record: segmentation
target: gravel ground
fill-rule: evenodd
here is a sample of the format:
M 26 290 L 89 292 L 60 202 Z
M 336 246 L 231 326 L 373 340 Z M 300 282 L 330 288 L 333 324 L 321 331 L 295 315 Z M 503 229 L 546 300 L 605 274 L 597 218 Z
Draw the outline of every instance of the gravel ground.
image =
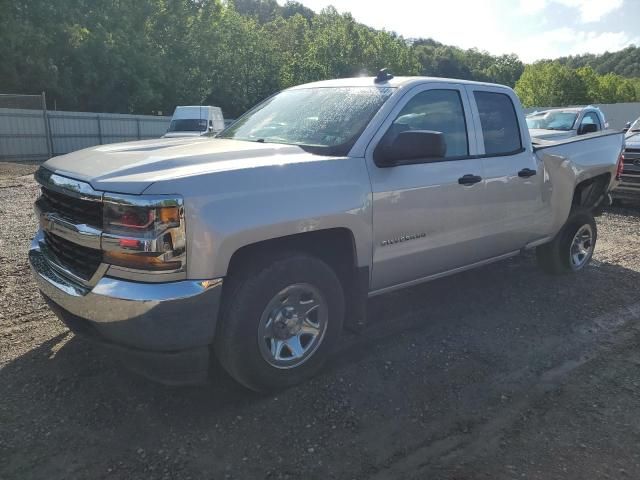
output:
M 540 273 L 531 254 L 371 300 L 368 328 L 360 335 L 346 334 L 328 367 L 316 379 L 277 395 L 261 396 L 242 390 L 215 365 L 210 387 L 170 389 L 129 374 L 92 344 L 71 334 L 44 306 L 30 278 L 25 254 L 36 223 L 30 206 L 38 191 L 31 177 L 34 167 L 0 163 L 0 369 L 0 479 L 16 478 L 305 479 L 561 479 L 640 478 L 640 326 L 640 252 L 640 210 L 613 208 L 598 219 L 600 237 L 593 264 L 578 275 L 555 278 Z

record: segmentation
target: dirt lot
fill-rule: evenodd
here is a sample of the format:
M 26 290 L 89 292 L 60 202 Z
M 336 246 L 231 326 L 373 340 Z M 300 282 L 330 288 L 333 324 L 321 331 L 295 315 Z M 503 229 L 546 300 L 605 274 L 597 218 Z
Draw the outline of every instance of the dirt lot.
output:
M 362 335 L 346 335 L 330 364 L 319 377 L 301 386 L 271 397 L 243 391 L 215 366 L 210 387 L 169 389 L 129 374 L 90 343 L 69 333 L 42 303 L 29 277 L 25 253 L 36 223 L 30 206 L 38 191 L 30 175 L 34 168 L 0 164 L 0 434 L 0 479 L 42 478 L 341 479 L 611 479 L 640 478 L 640 251 L 640 210 L 612 209 L 599 219 L 600 239 L 593 264 L 579 275 L 554 278 L 541 274 L 530 255 L 374 299 L 370 303 L 369 326 Z

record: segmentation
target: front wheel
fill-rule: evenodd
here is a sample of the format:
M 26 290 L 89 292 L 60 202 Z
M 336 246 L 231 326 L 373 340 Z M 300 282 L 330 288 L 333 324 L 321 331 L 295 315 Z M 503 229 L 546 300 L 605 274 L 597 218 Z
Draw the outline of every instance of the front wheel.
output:
M 538 247 L 536 251 L 538 263 L 543 270 L 552 274 L 561 274 L 575 272 L 583 269 L 591 261 L 597 240 L 597 227 L 592 213 L 587 210 L 578 210 L 571 214 L 565 225 L 552 242 Z
M 230 280 L 231 284 L 226 292 L 222 316 L 215 342 L 215 353 L 223 367 L 238 381 L 249 388 L 258 391 L 278 390 L 298 383 L 315 374 L 322 366 L 341 333 L 344 313 L 344 297 L 340 282 L 333 270 L 321 260 L 304 254 L 292 254 L 281 256 L 260 266 L 249 267 Z

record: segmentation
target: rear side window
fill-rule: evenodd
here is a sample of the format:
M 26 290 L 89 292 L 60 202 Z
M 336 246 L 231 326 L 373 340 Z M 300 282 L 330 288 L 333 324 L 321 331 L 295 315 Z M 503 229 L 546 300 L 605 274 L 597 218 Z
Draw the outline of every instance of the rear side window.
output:
M 515 109 L 511 99 L 507 94 L 479 91 L 475 91 L 474 95 L 479 113 L 484 142 L 485 152 L 486 155 L 506 155 L 518 153 L 522 150 L 522 145 L 520 131 Z
M 440 132 L 444 135 L 446 143 L 446 151 L 445 158 L 463 157 L 469 155 L 466 125 L 463 107 L 459 92 L 455 90 L 435 89 L 421 92 L 417 94 L 406 104 L 393 123 L 391 129 L 397 133 L 407 130 L 426 130 Z

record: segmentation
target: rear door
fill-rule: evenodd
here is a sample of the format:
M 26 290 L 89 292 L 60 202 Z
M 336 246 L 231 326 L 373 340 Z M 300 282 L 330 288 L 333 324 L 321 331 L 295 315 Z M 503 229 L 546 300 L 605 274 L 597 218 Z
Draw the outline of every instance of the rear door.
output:
M 367 147 L 366 155 L 373 193 L 373 249 L 372 290 L 380 290 L 473 263 L 486 258 L 489 247 L 486 241 L 486 202 L 483 166 L 482 160 L 474 156 L 477 152 L 471 108 L 463 85 L 434 82 L 415 87 L 400 100 Z M 384 167 L 376 165 L 374 158 L 375 149 L 386 133 L 409 129 L 443 132 L 447 146 L 445 158 L 420 158 L 410 163 Z M 473 181 L 466 182 L 465 175 L 474 176 Z
M 520 249 L 530 242 L 542 237 L 540 227 L 546 216 L 545 209 L 548 205 L 543 198 L 545 183 L 544 166 L 534 153 L 529 137 L 525 134 L 527 127 L 523 115 L 518 115 L 519 109 L 515 95 L 509 90 L 497 87 L 469 85 L 467 89 L 477 122 L 478 146 L 483 163 L 486 186 L 487 222 L 488 220 L 493 253 L 497 255 Z

